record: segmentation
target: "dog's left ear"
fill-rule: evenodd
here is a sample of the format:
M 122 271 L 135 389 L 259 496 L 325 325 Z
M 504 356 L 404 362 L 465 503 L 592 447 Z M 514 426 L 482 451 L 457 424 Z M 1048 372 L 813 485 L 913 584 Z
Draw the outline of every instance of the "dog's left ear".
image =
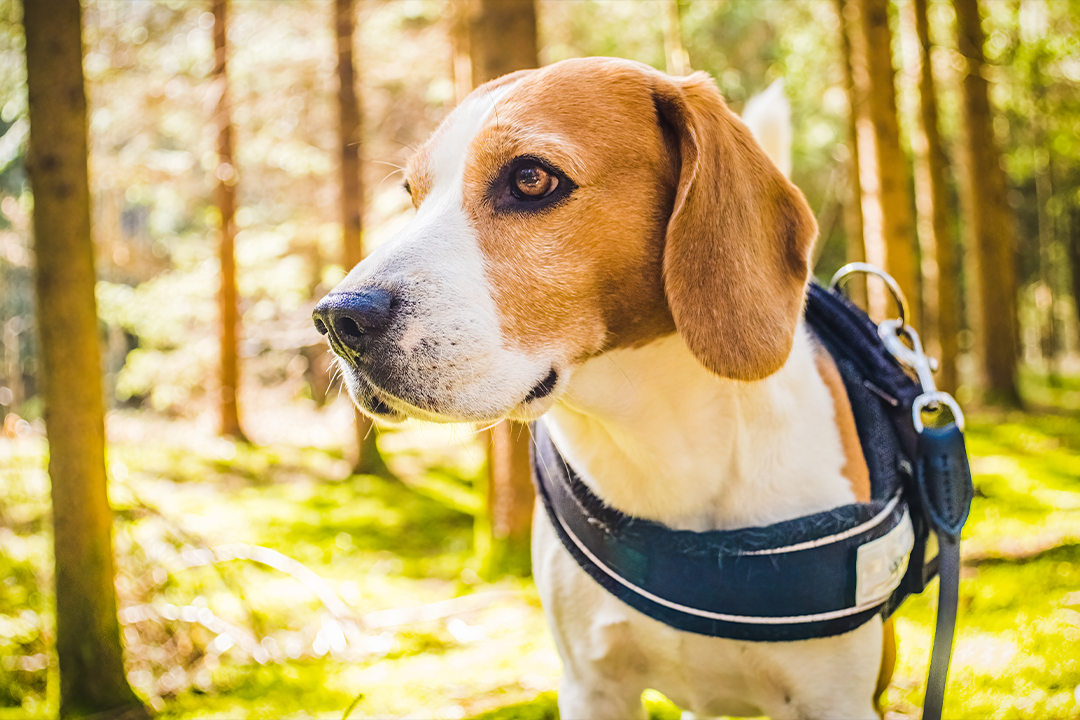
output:
M 711 79 L 702 72 L 681 79 L 659 78 L 653 92 L 660 123 L 672 141 L 679 177 L 673 210 L 667 228 L 663 262 L 665 293 L 677 328 L 690 349 L 706 368 L 719 375 L 740 380 L 757 380 L 776 372 L 785 362 L 791 349 L 809 272 L 809 255 L 817 230 L 816 222 L 801 192 L 786 179 L 765 154 L 744 124 L 728 109 Z

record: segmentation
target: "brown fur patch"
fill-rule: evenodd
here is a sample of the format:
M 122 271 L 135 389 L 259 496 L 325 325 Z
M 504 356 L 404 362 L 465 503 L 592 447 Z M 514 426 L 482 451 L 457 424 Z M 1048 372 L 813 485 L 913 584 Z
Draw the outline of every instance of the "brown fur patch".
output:
M 832 358 L 825 349 L 818 346 L 815 350 L 815 360 L 819 374 L 825 383 L 832 397 L 835 410 L 835 421 L 839 430 L 846 462 L 842 472 L 851 484 L 857 502 L 869 502 L 871 495 L 869 473 L 858 435 L 854 418 L 843 381 Z
M 665 227 L 674 196 L 674 180 L 661 131 L 655 121 L 650 89 L 637 65 L 614 60 L 565 64 L 527 76 L 497 108 L 487 126 L 474 138 L 466 165 L 464 205 L 476 230 L 506 337 L 524 350 L 558 351 L 567 361 L 576 361 L 611 348 L 641 344 L 674 331 L 662 286 L 662 258 Z M 578 187 L 564 202 L 537 212 L 499 212 L 488 198 L 491 182 L 510 161 L 522 155 L 538 156 L 564 172 Z

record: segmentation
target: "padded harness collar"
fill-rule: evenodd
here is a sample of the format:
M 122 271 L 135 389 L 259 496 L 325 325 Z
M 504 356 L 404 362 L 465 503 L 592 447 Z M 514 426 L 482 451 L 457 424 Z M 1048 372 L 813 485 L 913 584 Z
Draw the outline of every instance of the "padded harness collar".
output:
M 879 613 L 888 617 L 911 592 L 920 592 L 937 570 L 936 559 L 923 561 L 929 529 L 921 511 L 913 477 L 917 438 L 911 423 L 911 407 L 920 390 L 885 349 L 871 320 L 844 297 L 810 284 L 804 318 L 820 343 L 833 356 L 846 388 L 870 474 L 872 499 L 772 525 L 725 531 L 696 532 L 676 530 L 611 509 L 595 496 L 556 450 L 542 422 L 533 424 L 533 469 L 538 493 L 560 540 L 581 567 L 604 588 L 634 608 L 677 629 L 707 635 L 748 641 L 789 641 L 836 635 L 855 629 Z

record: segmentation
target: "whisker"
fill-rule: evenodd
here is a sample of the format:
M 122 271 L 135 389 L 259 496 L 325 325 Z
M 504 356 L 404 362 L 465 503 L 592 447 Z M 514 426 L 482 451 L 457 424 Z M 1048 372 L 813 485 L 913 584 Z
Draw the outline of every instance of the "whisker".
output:
M 507 418 L 503 417 L 496 420 L 489 425 L 488 426 L 476 429 L 474 434 L 478 434 L 484 432 L 493 428 L 501 422 Z
M 385 176 L 381 179 L 376 188 L 376 193 L 380 190 L 383 183 L 389 178 L 396 174 L 400 174 L 404 175 L 405 170 L 398 168 Z
M 396 163 L 387 161 L 379 160 L 370 160 L 371 163 L 381 164 L 396 168 L 398 170 L 404 172 L 406 168 L 403 166 Z

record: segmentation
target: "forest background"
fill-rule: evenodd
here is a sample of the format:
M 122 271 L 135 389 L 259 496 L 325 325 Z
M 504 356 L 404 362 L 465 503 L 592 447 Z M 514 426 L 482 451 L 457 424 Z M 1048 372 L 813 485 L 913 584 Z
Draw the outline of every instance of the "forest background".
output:
M 819 219 L 815 274 L 824 282 L 845 261 L 870 259 L 901 279 L 928 347 L 943 360 L 938 380 L 973 412 L 969 436 L 978 494 L 965 536 L 963 610 L 949 703 L 955 717 L 1080 717 L 1080 670 L 1072 648 L 1080 637 L 1080 321 L 1080 3 L 1075 0 L 989 0 L 960 0 L 668 0 L 255 1 L 223 0 L 87 1 L 82 21 L 98 327 L 102 349 L 119 628 L 125 648 L 122 682 L 163 717 L 403 716 L 459 718 L 493 710 L 505 717 L 551 717 L 559 669 L 527 571 L 528 496 L 521 429 L 506 425 L 483 432 L 418 424 L 370 431 L 330 377 L 328 351 L 309 321 L 313 304 L 342 278 L 361 247 L 369 252 L 409 219 L 411 208 L 397 168 L 474 84 L 513 69 L 585 55 L 625 56 L 677 74 L 709 71 L 734 109 L 780 78 L 794 110 L 793 176 Z M 0 0 L 0 479 L 0 717 L 50 717 L 62 709 L 44 399 L 34 287 L 34 199 L 27 172 L 29 117 L 22 4 Z M 901 665 L 885 700 L 891 717 L 917 717 L 933 607 L 933 594 L 908 601 L 899 618 Z M 677 709 L 650 693 L 650 713 L 673 718 Z M 867 300 L 880 318 L 889 310 L 874 285 Z M 231 306 L 239 337 L 220 339 Z M 228 369 L 231 344 L 240 381 L 231 383 Z M 356 76 L 343 85 L 342 51 Z M 236 300 L 222 303 L 222 291 L 235 283 Z M 342 6 L 355 25 L 342 34 Z

